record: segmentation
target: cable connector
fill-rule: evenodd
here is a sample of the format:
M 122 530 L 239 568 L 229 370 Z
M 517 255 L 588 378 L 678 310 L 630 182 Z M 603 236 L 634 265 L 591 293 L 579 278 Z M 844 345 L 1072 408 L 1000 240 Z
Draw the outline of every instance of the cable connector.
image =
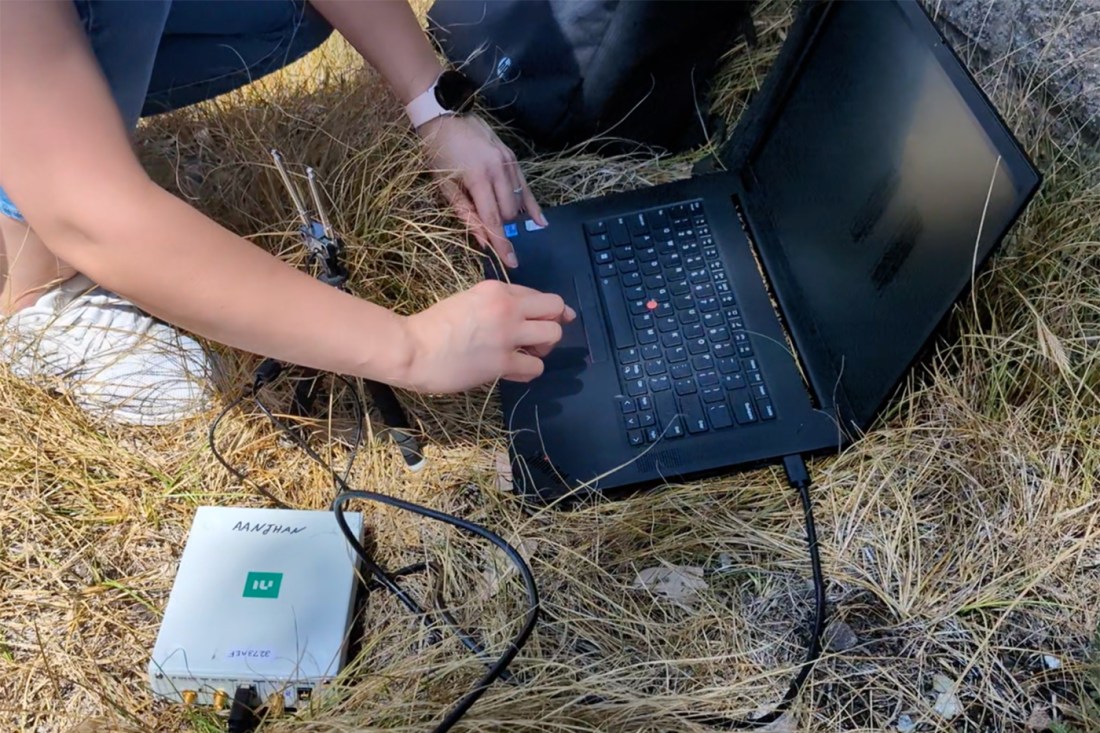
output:
M 253 373 L 252 392 L 255 393 L 275 380 L 282 372 L 284 367 L 282 363 L 274 359 L 268 358 L 263 360 Z
M 783 464 L 787 479 L 790 485 L 796 489 L 809 487 L 812 482 L 808 469 L 804 460 L 801 455 L 796 454 L 783 457 Z
M 237 688 L 231 705 L 227 723 L 227 733 L 252 733 L 258 726 L 261 721 L 258 710 L 262 703 L 255 687 L 242 685 Z

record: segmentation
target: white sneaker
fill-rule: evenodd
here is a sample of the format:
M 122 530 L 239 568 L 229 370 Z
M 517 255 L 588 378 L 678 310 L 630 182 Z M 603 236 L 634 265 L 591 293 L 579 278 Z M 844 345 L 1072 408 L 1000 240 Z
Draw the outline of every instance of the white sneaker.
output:
M 36 384 L 57 388 L 89 414 L 118 423 L 137 425 L 165 425 L 200 413 L 209 408 L 214 367 L 200 343 L 148 315 L 126 300 L 99 287 L 83 275 L 77 275 L 40 297 L 36 303 L 0 322 L 0 363 L 6 363 L 16 376 Z

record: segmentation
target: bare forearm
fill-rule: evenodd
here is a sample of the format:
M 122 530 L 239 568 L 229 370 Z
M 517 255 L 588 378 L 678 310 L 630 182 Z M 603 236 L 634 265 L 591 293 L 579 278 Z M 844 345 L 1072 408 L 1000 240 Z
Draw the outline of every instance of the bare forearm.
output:
M 351 43 L 370 65 L 377 69 L 405 105 L 429 88 L 443 70 L 428 40 L 406 0 L 311 0 L 311 4 Z
M 402 385 L 411 355 L 403 317 L 321 283 L 222 228 L 171 195 L 150 184 L 147 189 L 130 197 L 120 212 L 59 221 L 53 231 L 46 232 L 52 249 L 96 282 L 127 297 L 164 320 L 220 343 L 305 366 Z

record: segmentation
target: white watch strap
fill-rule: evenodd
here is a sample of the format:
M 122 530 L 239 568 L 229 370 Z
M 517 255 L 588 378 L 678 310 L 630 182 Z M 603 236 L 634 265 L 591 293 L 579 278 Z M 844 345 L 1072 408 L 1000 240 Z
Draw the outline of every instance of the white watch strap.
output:
M 414 129 L 418 129 L 422 125 L 441 116 L 454 115 L 452 111 L 444 109 L 438 102 L 435 95 L 436 82 L 426 91 L 415 98 L 405 107 L 406 113 Z

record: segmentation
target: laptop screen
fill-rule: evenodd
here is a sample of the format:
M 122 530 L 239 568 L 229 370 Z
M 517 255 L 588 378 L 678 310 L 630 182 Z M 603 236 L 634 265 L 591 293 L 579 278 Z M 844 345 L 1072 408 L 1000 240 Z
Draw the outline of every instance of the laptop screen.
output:
M 939 47 L 926 18 L 893 2 L 844 2 L 827 17 L 773 121 L 749 161 L 757 203 L 764 205 L 772 231 L 767 247 L 780 249 L 801 304 L 796 318 L 810 320 L 859 425 L 867 425 L 972 277 L 972 273 L 1013 222 L 1037 183 L 1036 173 L 955 61 Z

